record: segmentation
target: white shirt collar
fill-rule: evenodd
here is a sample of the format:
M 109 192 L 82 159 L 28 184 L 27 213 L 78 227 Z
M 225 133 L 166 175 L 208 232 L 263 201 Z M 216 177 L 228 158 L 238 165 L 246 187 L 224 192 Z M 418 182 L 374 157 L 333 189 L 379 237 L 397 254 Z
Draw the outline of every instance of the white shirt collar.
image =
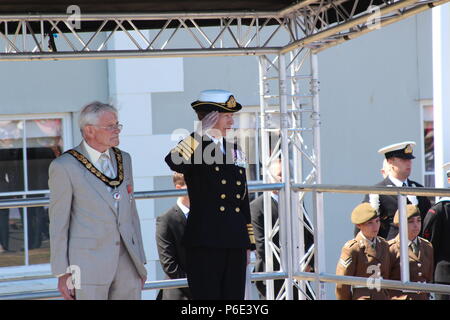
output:
M 408 246 L 412 243 L 414 243 L 417 247 L 418 243 L 418 237 L 417 237 L 411 241 L 409 241 Z
M 373 241 L 372 241 L 365 237 L 363 233 L 361 231 L 361 236 L 367 241 L 368 241 L 370 245 L 376 245 L 377 241 L 377 237 L 374 237 Z
M 109 149 L 107 150 L 103 153 L 100 152 L 91 147 L 84 139 L 83 141 L 83 145 L 88 154 L 89 160 L 92 162 L 90 163 L 96 164 L 98 161 L 101 155 L 104 154 L 110 158 Z
M 278 203 L 279 201 L 279 194 L 278 194 L 271 192 L 271 195 L 272 199 Z
M 220 143 L 220 148 L 223 153 L 224 153 L 223 139 L 224 139 L 223 137 L 219 138 L 216 138 L 212 136 L 207 133 L 205 134 L 216 144 Z
M 402 187 L 404 182 L 408 187 L 408 183 L 407 179 L 404 181 L 402 181 L 396 178 L 391 176 L 390 174 L 389 177 L 389 178 L 394 185 L 398 187 Z
M 187 219 L 190 209 L 183 204 L 180 199 L 177 199 L 177 204 L 178 206 L 184 214 Z

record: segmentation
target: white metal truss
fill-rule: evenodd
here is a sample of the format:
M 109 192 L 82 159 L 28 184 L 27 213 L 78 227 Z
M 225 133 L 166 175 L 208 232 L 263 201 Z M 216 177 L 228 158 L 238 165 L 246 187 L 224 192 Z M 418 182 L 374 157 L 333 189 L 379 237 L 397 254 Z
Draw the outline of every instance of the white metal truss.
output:
M 450 0 L 435 1 L 395 0 L 362 1 L 358 0 L 304 0 L 286 9 L 274 12 L 242 12 L 146 14 L 84 15 L 82 6 L 79 15 L 52 15 L 0 16 L 0 60 L 63 59 L 82 59 L 132 57 L 188 56 L 213 55 L 255 55 L 285 53 L 297 48 L 310 48 L 316 52 L 348 40 L 375 29 L 405 18 Z M 124 33 L 130 41 L 127 47 L 114 47 L 108 46 L 113 35 L 119 32 Z M 150 32 L 143 26 L 151 26 L 154 32 Z M 180 37 L 187 41 L 179 42 L 173 40 Z M 77 23 L 82 27 L 78 29 Z
M 313 235 L 314 231 L 312 218 L 307 211 L 312 212 L 312 203 L 305 201 L 306 192 L 291 192 L 289 183 L 312 184 L 320 183 L 319 166 L 320 162 L 319 141 L 320 120 L 318 106 L 318 84 L 316 55 L 308 48 L 294 49 L 290 54 L 267 55 L 259 56 L 261 116 L 261 135 L 263 167 L 263 182 L 271 182 L 269 168 L 271 163 L 281 155 L 285 188 L 279 195 L 279 218 L 273 222 L 269 193 L 264 194 L 265 210 L 264 214 L 265 224 L 265 251 L 266 271 L 279 271 L 273 269 L 273 258 L 278 261 L 282 270 L 288 273 L 308 271 L 314 259 L 314 244 L 307 247 L 304 240 L 306 234 Z M 316 294 L 307 281 L 294 281 L 290 275 L 277 296 L 272 281 L 267 281 L 266 294 L 267 299 L 292 299 L 295 289 L 301 299 L 315 298 Z M 279 239 L 279 247 L 273 240 L 278 233 Z M 308 205 L 311 210 L 307 210 Z
M 304 271 L 313 259 L 317 280 L 325 270 L 323 234 L 323 204 L 322 193 L 314 191 L 310 200 L 306 199 L 306 192 L 293 193 L 291 184 L 320 184 L 320 124 L 317 52 L 405 18 L 450 0 L 433 1 L 393 0 L 370 1 L 365 10 L 357 10 L 364 1 L 330 0 L 305 0 L 286 9 L 275 12 L 181 13 L 175 14 L 92 15 L 79 15 L 80 23 L 92 26 L 91 33 L 79 32 L 73 25 L 68 15 L 13 16 L 0 16 L 0 60 L 91 59 L 145 57 L 227 55 L 258 55 L 260 72 L 261 144 L 264 183 L 269 182 L 268 166 L 272 160 L 281 154 L 284 186 L 280 193 L 278 221 L 272 221 L 269 192 L 264 194 L 266 271 L 273 271 L 273 258 L 277 259 L 288 276 L 280 293 L 275 298 L 273 280 L 267 280 L 267 299 L 293 299 L 295 289 L 299 291 L 299 297 L 305 299 L 308 295 L 321 300 L 325 297 L 324 283 L 318 281 L 314 289 L 305 280 L 295 280 L 294 275 Z M 111 45 L 111 37 L 120 32 L 131 41 L 125 48 Z M 304 231 L 314 233 L 314 246 L 305 247 Z M 152 31 L 138 27 L 149 23 L 160 26 Z M 272 126 L 269 118 L 279 117 L 279 125 Z M 281 246 L 276 246 L 273 240 L 278 232 Z M 309 214 L 311 205 L 316 213 L 313 221 Z M 271 144 L 270 137 L 274 134 L 279 137 Z M 215 27 L 209 27 L 212 20 L 216 20 Z M 181 36 L 185 41 L 174 41 Z

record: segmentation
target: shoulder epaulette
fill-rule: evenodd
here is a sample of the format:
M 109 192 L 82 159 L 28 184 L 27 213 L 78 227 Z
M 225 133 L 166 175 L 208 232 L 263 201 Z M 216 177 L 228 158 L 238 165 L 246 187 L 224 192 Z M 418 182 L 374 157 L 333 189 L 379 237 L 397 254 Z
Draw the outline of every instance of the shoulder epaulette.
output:
M 422 237 L 419 237 L 420 241 L 424 241 L 423 242 L 431 245 L 431 242 L 426 239 Z
M 380 236 L 377 236 L 377 241 L 384 242 L 388 242 L 386 239 Z
M 387 242 L 389 247 L 390 247 L 397 244 L 399 242 L 395 239 L 395 238 L 388 241 Z
M 357 243 L 357 240 L 353 239 L 348 241 L 347 241 L 344 246 L 344 247 L 349 248 L 350 248 L 355 244 Z
M 179 152 L 182 157 L 186 160 L 189 160 L 192 155 L 199 145 L 200 143 L 195 139 L 191 136 L 190 135 L 181 141 L 179 143 L 176 147 L 172 149 L 172 152 Z

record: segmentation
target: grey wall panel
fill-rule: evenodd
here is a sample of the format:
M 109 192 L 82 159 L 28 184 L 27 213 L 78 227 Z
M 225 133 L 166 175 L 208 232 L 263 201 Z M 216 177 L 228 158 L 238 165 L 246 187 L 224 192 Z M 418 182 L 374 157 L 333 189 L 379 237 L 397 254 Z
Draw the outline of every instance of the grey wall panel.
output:
M 417 34 L 417 48 L 418 70 L 418 77 L 420 94 L 419 99 L 433 99 L 433 78 L 432 55 L 432 13 L 430 9 L 421 14 L 416 16 L 417 24 L 416 30 Z
M 428 18 L 420 16 L 419 21 L 414 17 L 373 32 L 337 47 L 332 48 L 319 55 L 319 72 L 321 84 L 320 99 L 322 122 L 322 171 L 323 183 L 336 184 L 372 185 L 381 180 L 380 170 L 383 157 L 377 153 L 378 149 L 386 145 L 407 140 L 415 140 L 418 144 L 414 151 L 416 158 L 413 162 L 412 179 L 422 182 L 421 162 L 422 156 L 420 121 L 420 112 L 418 99 L 429 94 L 430 88 L 427 83 L 430 76 L 429 63 L 431 48 L 426 36 L 431 30 L 421 30 L 417 35 L 418 28 L 429 23 Z M 353 227 L 349 218 L 352 210 L 362 199 L 363 195 L 349 195 L 335 194 L 325 196 L 325 207 L 327 262 L 327 272 L 334 272 L 341 248 L 345 242 L 353 237 Z M 419 81 L 418 74 L 424 78 Z M 329 292 L 331 298 L 334 292 Z
M 70 112 L 79 110 L 81 106 L 93 100 L 107 101 L 108 97 L 107 76 L 107 65 L 105 60 L 91 60 L 87 61 L 43 61 L 0 63 L 0 113 L 5 114 L 30 114 L 37 113 Z
M 181 128 L 185 128 L 192 132 L 193 129 L 193 122 L 196 118 L 190 103 L 197 99 L 200 91 L 208 89 L 224 89 L 235 93 L 237 100 L 244 105 L 252 105 L 259 104 L 258 73 L 258 67 L 256 57 L 208 57 L 204 58 L 185 58 L 184 63 L 185 91 L 181 93 L 152 93 L 152 104 L 153 134 L 170 134 L 174 129 Z

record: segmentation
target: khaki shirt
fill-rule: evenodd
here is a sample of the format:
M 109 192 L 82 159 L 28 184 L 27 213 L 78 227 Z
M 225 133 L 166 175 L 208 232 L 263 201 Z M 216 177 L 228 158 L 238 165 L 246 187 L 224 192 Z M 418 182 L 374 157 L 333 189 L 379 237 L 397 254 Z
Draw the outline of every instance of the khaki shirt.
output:
M 408 249 L 409 262 L 410 276 L 410 282 L 425 282 L 429 283 L 433 281 L 433 270 L 434 266 L 433 253 L 433 248 L 430 242 L 418 236 L 418 241 L 419 251 L 417 257 L 409 246 Z M 399 235 L 388 242 L 391 261 L 390 279 L 395 280 L 401 280 L 400 261 L 400 241 Z M 429 294 L 425 292 L 414 292 L 394 290 L 388 290 L 392 300 L 429 300 Z
M 362 277 L 381 277 L 388 280 L 390 267 L 389 252 L 389 247 L 387 242 L 381 237 L 377 237 L 375 249 L 370 245 L 368 240 L 364 238 L 360 231 L 355 238 L 347 242 L 342 249 L 341 255 L 336 270 L 336 275 L 340 275 Z M 352 287 L 351 285 L 337 284 L 336 289 L 336 298 L 340 300 L 356 300 L 367 299 L 382 300 L 389 299 L 386 290 L 382 289 L 379 291 L 375 289 L 370 289 L 366 287 Z

